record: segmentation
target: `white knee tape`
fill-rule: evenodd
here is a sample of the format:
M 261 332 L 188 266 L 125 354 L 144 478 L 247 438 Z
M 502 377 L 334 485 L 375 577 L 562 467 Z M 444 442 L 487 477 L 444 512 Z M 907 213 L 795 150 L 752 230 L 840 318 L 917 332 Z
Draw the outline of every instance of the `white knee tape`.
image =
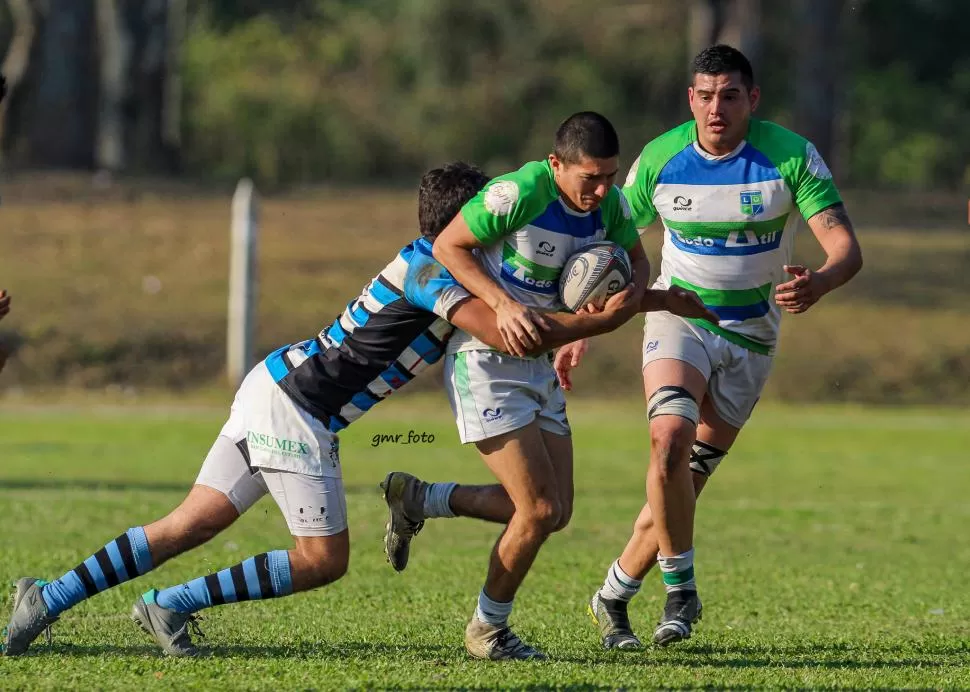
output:
M 701 441 L 697 440 L 693 446 L 689 464 L 692 471 L 705 476 L 711 476 L 726 455 L 726 452 Z
M 699 405 L 685 388 L 674 386 L 664 386 L 653 393 L 648 401 L 648 419 L 663 415 L 675 415 L 685 418 L 695 425 L 699 422 Z

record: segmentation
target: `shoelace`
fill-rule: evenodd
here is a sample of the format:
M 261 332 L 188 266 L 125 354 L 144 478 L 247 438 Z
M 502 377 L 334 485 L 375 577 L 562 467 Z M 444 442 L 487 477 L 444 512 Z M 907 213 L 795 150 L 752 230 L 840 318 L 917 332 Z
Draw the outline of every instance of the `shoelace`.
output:
M 533 648 L 523 643 L 519 638 L 510 628 L 506 627 L 496 633 L 496 645 L 501 648 L 512 654 L 522 653 L 531 655 L 536 652 Z
M 403 537 L 412 538 L 418 534 L 422 529 L 425 523 L 423 520 L 419 522 L 413 522 L 405 516 L 406 524 L 399 532 Z
M 188 617 L 187 622 L 194 635 L 198 636 L 200 638 L 204 640 L 205 636 L 201 629 L 199 623 L 203 618 L 195 614 L 190 614 Z

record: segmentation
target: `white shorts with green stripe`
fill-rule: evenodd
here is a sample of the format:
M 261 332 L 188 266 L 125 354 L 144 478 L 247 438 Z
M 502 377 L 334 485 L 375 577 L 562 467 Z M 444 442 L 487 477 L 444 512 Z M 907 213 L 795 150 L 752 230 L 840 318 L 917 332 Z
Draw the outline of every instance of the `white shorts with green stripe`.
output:
M 703 374 L 708 381 L 708 397 L 718 415 L 733 427 L 742 428 L 749 418 L 761 394 L 772 366 L 773 358 L 750 350 L 721 336 L 698 327 L 684 319 L 666 312 L 652 312 L 647 315 L 643 344 L 643 367 L 652 362 L 663 359 L 674 359 L 689 363 Z
M 474 350 L 447 355 L 445 363 L 445 377 L 446 387 L 462 443 L 477 442 L 522 428 L 537 420 L 541 429 L 560 435 L 567 435 L 571 432 L 566 414 L 566 401 L 552 365 L 552 354 L 531 358 L 518 358 L 494 351 Z

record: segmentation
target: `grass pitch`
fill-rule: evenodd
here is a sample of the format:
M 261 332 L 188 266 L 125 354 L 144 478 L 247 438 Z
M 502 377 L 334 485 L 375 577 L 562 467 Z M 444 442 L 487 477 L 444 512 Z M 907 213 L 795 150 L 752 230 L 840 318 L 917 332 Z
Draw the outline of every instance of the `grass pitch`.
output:
M 487 481 L 490 477 L 472 449 L 460 447 L 443 399 L 410 398 L 386 404 L 341 436 L 353 549 L 349 576 L 325 589 L 280 600 L 222 606 L 203 613 L 207 659 L 165 660 L 127 616 L 132 601 L 151 586 L 166 586 L 230 565 L 258 552 L 290 546 L 285 526 L 271 500 L 264 499 L 222 536 L 140 579 L 101 594 L 62 616 L 50 647 L 40 639 L 25 658 L 0 660 L 0 689 L 124 689 L 533 688 L 766 687 L 949 688 L 970 686 L 966 589 L 970 472 L 964 454 L 970 443 L 970 414 L 933 411 L 765 407 L 759 410 L 701 500 L 697 532 L 697 571 L 706 614 L 691 641 L 667 650 L 604 652 L 585 612 L 585 603 L 622 547 L 643 497 L 646 443 L 642 404 L 577 402 L 572 415 L 575 432 L 577 496 L 572 524 L 546 544 L 517 600 L 512 622 L 522 636 L 550 653 L 550 663 L 498 664 L 468 660 L 461 643 L 498 527 L 463 519 L 430 521 L 415 541 L 408 570 L 396 575 L 384 561 L 381 545 L 385 510 L 376 484 L 389 469 L 407 469 L 433 480 Z M 54 579 L 130 526 L 149 522 L 179 502 L 224 418 L 222 411 L 14 411 L 0 410 L 0 580 L 29 575 Z M 663 605 L 660 578 L 652 574 L 630 610 L 637 629 L 647 636 Z M 409 432 L 434 434 L 434 443 L 373 443 L 375 436 Z

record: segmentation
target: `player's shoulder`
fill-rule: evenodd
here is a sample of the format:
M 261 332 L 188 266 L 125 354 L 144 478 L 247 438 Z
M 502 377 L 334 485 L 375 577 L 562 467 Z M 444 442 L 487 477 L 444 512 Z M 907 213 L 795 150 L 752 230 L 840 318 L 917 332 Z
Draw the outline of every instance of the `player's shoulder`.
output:
M 558 194 L 551 167 L 548 161 L 532 161 L 516 170 L 499 176 L 491 180 L 465 208 L 478 210 L 482 208 L 493 216 L 507 216 L 515 211 L 517 219 L 523 215 L 536 215 L 556 198 Z
M 815 178 L 825 179 L 833 177 L 824 160 L 812 142 L 791 130 L 773 122 L 753 119 L 748 141 L 765 155 L 781 172 L 794 178 L 798 177 L 801 171 L 808 170 Z
M 676 155 L 689 147 L 696 139 L 696 124 L 691 120 L 663 133 L 651 140 L 644 146 L 629 172 L 624 186 L 630 186 L 640 173 L 649 178 L 655 178 L 660 172 Z
M 665 163 L 676 154 L 688 147 L 696 140 L 696 124 L 692 120 L 682 124 L 663 133 L 647 143 L 641 153 L 641 157 L 654 164 Z
M 752 119 L 748 137 L 748 142 L 774 160 L 781 160 L 804 159 L 808 157 L 811 144 L 807 139 L 793 131 L 779 124 L 766 120 Z
M 524 197 L 533 195 L 548 196 L 554 196 L 555 184 L 551 166 L 548 161 L 533 161 L 525 164 L 516 170 L 496 177 L 487 184 L 482 192 L 486 193 L 493 188 L 500 187 L 510 189 L 514 186 L 520 196 Z
M 619 186 L 613 185 L 600 205 L 605 209 L 618 208 L 624 220 L 631 220 L 632 214 L 629 202 Z

